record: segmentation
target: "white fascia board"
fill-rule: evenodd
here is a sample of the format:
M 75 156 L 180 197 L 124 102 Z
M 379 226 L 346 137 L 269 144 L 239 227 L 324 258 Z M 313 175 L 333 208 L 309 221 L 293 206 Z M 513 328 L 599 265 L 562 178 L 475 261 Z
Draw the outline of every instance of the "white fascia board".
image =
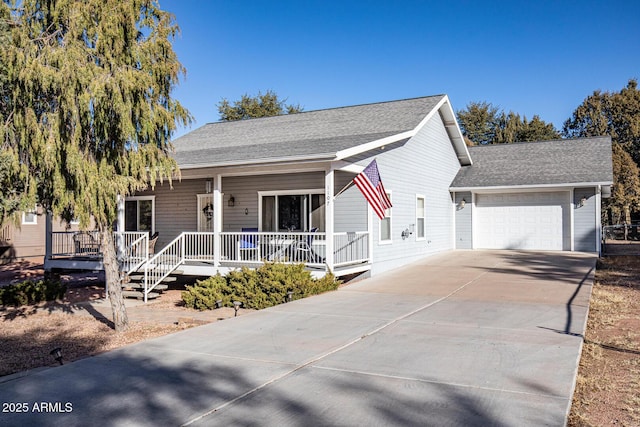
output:
M 256 159 L 248 161 L 213 162 L 212 163 L 194 164 L 180 164 L 178 165 L 181 170 L 224 167 L 239 166 L 246 166 L 272 164 L 282 164 L 312 161 L 320 161 L 335 160 L 335 153 L 325 153 L 320 154 L 297 156 L 290 156 L 279 158 L 272 158 Z
M 580 187 L 592 187 L 600 185 L 607 185 L 607 183 L 599 182 L 583 182 L 579 183 L 570 183 L 550 184 L 528 185 L 493 186 L 479 187 L 450 187 L 449 192 L 494 192 L 508 190 L 527 190 L 529 191 L 539 189 L 564 189 Z
M 333 170 L 347 172 L 357 174 L 361 173 L 366 167 L 359 165 L 344 161 L 340 160 L 342 161 L 333 162 L 332 167 Z
M 380 139 L 363 144 L 347 149 L 336 152 L 335 160 L 341 160 L 378 148 L 412 137 L 416 134 L 417 130 L 413 129 L 414 130 L 407 131 Z
M 448 95 L 444 95 L 442 100 L 437 105 L 432 112 L 427 116 L 427 120 L 431 118 L 436 111 L 439 111 L 442 116 L 444 124 L 448 134 L 452 141 L 459 161 L 464 166 L 472 165 L 472 160 L 466 144 L 450 102 Z

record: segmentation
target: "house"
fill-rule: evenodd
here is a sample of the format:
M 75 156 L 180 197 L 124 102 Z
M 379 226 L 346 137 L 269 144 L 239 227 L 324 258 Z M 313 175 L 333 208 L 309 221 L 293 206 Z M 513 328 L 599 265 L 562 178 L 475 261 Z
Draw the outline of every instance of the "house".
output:
M 501 248 L 510 249 L 600 251 L 600 199 L 606 196 L 612 183 L 611 144 L 609 137 L 467 148 L 446 94 L 412 99 L 314 111 L 264 118 L 207 124 L 175 140 L 175 155 L 183 178 L 171 188 L 166 183 L 122 201 L 118 229 L 123 230 L 119 247 L 131 251 L 131 245 L 143 248 L 150 233 L 159 233 L 155 254 L 132 263 L 132 268 L 145 270 L 146 290 L 176 268 L 184 274 L 213 274 L 246 265 L 255 266 L 266 260 L 304 263 L 319 275 L 329 270 L 338 275 L 361 273 L 378 274 L 435 253 L 455 249 Z M 374 158 L 393 207 L 385 211 L 383 220 L 376 216 L 352 181 Z M 66 268 L 72 263 L 77 268 L 100 268 L 100 259 L 84 260 L 60 255 L 55 243 L 69 238 L 53 238 L 45 268 Z
M 0 229 L 0 264 L 12 262 L 17 260 L 22 261 L 27 260 L 38 263 L 42 262 L 45 255 L 46 239 L 46 218 L 41 207 L 37 206 L 33 210 L 20 213 L 18 223 L 8 220 Z M 79 230 L 77 222 L 69 224 L 59 219 L 51 222 L 52 230 L 57 232 L 70 231 L 76 232 Z

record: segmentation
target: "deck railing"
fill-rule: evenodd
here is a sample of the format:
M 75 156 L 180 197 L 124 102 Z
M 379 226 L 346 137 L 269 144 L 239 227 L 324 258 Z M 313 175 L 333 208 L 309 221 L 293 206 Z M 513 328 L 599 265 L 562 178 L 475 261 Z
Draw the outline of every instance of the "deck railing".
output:
M 335 267 L 366 262 L 370 260 L 369 249 L 369 244 L 370 234 L 365 231 L 361 232 L 334 233 L 334 257 L 333 259 Z
M 52 232 L 52 251 L 51 256 L 55 258 L 62 257 L 82 257 L 97 258 L 102 257 L 102 254 L 99 231 L 61 231 L 59 232 Z
M 144 271 L 144 292 L 145 302 L 149 293 L 169 275 L 186 262 L 205 262 L 217 266 L 237 267 L 242 265 L 256 266 L 266 261 L 289 263 L 302 263 L 315 268 L 324 268 L 328 265 L 339 267 L 362 263 L 370 261 L 370 235 L 367 231 L 357 232 L 333 233 L 333 254 L 327 254 L 327 235 L 323 232 L 183 232 L 153 256 L 148 252 L 149 237 L 147 232 L 114 232 L 114 243 L 124 271 L 129 274 L 135 271 Z M 99 232 L 86 232 L 56 232 L 52 234 L 52 257 L 102 257 Z M 333 256 L 331 260 L 326 259 L 328 255 Z
M 14 227 L 10 224 L 5 224 L 4 226 L 0 227 L 0 244 L 7 244 L 11 241 L 13 240 L 13 231 Z
M 234 233 L 223 232 L 221 236 L 220 263 L 261 263 L 265 261 L 274 261 L 286 263 L 304 263 L 310 266 L 323 266 L 326 262 L 326 234 L 322 232 L 246 232 Z

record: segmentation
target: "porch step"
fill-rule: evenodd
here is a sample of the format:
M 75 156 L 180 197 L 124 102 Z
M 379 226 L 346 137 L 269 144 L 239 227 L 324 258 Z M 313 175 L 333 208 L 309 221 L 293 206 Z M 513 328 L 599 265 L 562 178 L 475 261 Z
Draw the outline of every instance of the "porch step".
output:
M 144 279 L 144 275 L 131 275 L 130 274 L 129 279 L 133 282 L 143 281 Z M 164 283 L 176 282 L 177 278 L 172 276 L 168 276 L 161 281 Z
M 144 284 L 140 283 L 128 283 L 123 285 L 123 289 L 141 290 L 144 289 Z M 152 289 L 156 291 L 162 292 L 168 289 L 168 285 L 164 284 L 159 284 Z
M 131 298 L 144 299 L 144 292 L 140 291 L 127 290 L 123 290 L 122 292 L 124 297 L 127 298 Z M 147 295 L 147 299 L 154 299 L 160 296 L 160 294 L 155 292 L 151 292 Z

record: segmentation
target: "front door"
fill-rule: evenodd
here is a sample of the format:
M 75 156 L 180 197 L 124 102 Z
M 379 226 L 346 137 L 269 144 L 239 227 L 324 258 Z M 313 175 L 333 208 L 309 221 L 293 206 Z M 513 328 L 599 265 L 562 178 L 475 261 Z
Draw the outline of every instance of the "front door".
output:
M 197 210 L 198 218 L 197 222 L 198 226 L 197 232 L 214 232 L 214 221 L 213 198 L 213 194 L 199 194 L 197 197 Z

